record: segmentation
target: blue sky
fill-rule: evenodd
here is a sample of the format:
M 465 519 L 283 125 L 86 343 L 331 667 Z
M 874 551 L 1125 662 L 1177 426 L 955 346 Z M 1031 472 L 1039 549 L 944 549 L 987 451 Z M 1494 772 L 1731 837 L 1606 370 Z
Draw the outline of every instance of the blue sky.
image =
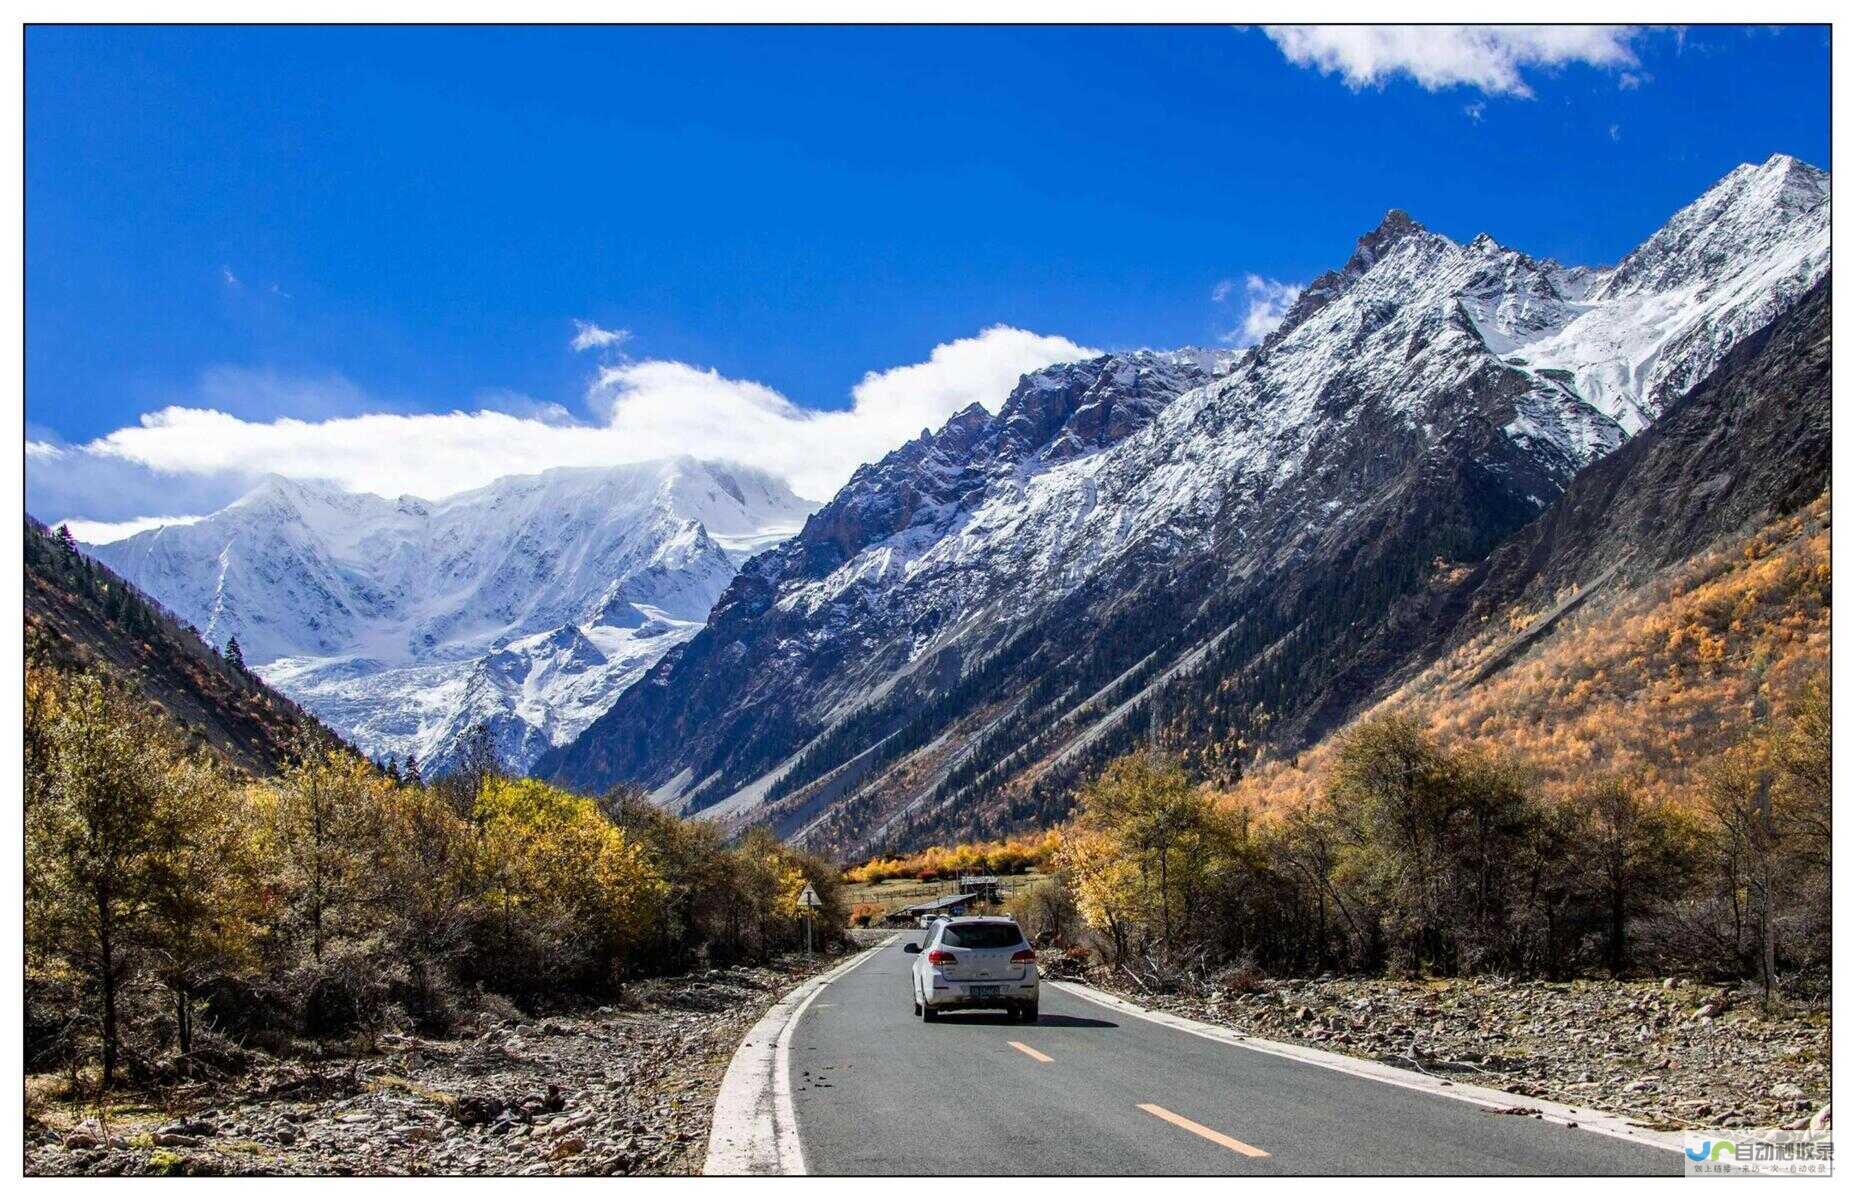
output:
M 1215 344 L 1243 328 L 1251 276 L 1292 286 L 1337 263 L 1391 205 L 1463 240 L 1485 230 L 1504 243 L 1571 262 L 1612 262 L 1734 165 L 1784 151 L 1829 168 L 1829 36 L 1822 28 L 1603 32 L 1587 42 L 1502 65 L 1371 46 L 1304 46 L 1238 29 L 35 29 L 27 31 L 27 414 L 29 437 L 60 452 L 28 458 L 29 507 L 41 516 L 116 520 L 224 503 L 256 469 L 313 470 L 273 423 L 485 410 L 557 428 L 602 424 L 633 398 L 662 418 L 632 441 L 694 436 L 671 410 L 738 393 L 787 417 L 877 402 L 856 388 L 874 371 L 902 415 L 852 444 L 859 454 L 909 419 L 1066 349 Z M 172 405 L 237 418 L 227 460 L 76 449 Z M 627 336 L 574 351 L 575 320 Z M 449 485 L 428 463 L 408 476 L 429 492 Z M 418 423 L 340 428 L 415 438 Z

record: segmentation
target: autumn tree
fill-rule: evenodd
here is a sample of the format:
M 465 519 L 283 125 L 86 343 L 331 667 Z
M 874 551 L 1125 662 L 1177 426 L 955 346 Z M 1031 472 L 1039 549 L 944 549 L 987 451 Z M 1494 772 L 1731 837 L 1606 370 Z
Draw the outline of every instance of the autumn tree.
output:
M 470 938 L 476 894 L 471 882 L 473 867 L 472 829 L 434 789 L 393 780 L 389 774 L 389 786 L 381 792 L 383 841 L 377 867 L 381 876 L 379 918 L 385 939 L 406 973 L 406 986 L 402 999 L 412 1017 L 427 1027 L 440 1028 L 450 1019 L 449 983 L 472 950 Z
M 257 825 L 245 790 L 208 759 L 175 760 L 163 773 L 163 814 L 149 867 L 148 917 L 145 934 L 153 973 L 170 997 L 177 1045 L 183 1057 L 193 1052 L 196 1002 L 200 989 L 214 979 L 247 970 L 255 964 L 257 939 L 268 910 L 267 874 L 256 834 Z
M 1070 830 L 1057 859 L 1076 886 L 1078 903 L 1088 923 L 1111 934 L 1117 955 L 1127 953 L 1129 935 L 1137 931 L 1143 943 L 1155 942 L 1168 959 L 1192 937 L 1214 874 L 1228 855 L 1229 833 L 1208 795 L 1194 786 L 1177 761 L 1149 749 L 1117 758 L 1081 791 Z
M 1603 920 L 1604 960 L 1613 977 L 1625 971 L 1629 923 L 1653 910 L 1681 886 L 1691 866 L 1693 830 L 1669 805 L 1646 798 L 1637 783 L 1612 775 L 1588 785 L 1569 802 L 1582 817 L 1580 857 L 1586 866 Z
M 164 803 L 159 734 L 139 707 L 92 674 L 77 675 L 56 697 L 43 696 L 28 708 L 28 745 L 37 762 L 30 762 L 25 809 L 26 873 L 25 924 L 28 947 L 58 955 L 86 978 L 99 1006 L 102 1082 L 106 1089 L 116 1081 L 122 1050 L 119 1021 L 121 990 L 134 970 L 139 940 L 149 919 L 154 887 L 153 859 L 172 836 Z
M 478 870 L 486 885 L 481 900 L 493 955 L 482 963 L 492 978 L 517 995 L 613 986 L 625 956 L 659 917 L 664 887 L 641 846 L 608 820 L 593 800 L 534 780 L 491 777 L 478 798 Z
M 1705 772 L 1704 795 L 1717 832 L 1715 862 L 1735 914 L 1733 945 L 1764 983 L 1768 1000 L 1776 990 L 1778 968 L 1790 942 L 1821 941 L 1820 957 L 1827 959 L 1830 832 L 1830 736 L 1827 681 L 1819 677 L 1808 682 L 1789 717 L 1775 721 L 1762 711 L 1744 737 L 1714 761 Z M 1754 950 L 1743 943 L 1747 932 L 1758 940 Z
M 307 943 L 310 960 L 320 963 L 334 940 L 364 931 L 369 906 L 381 893 L 383 880 L 374 869 L 383 844 L 385 779 L 362 758 L 307 734 L 299 738 L 294 759 L 268 794 L 268 848 L 283 875 L 289 898 L 287 920 Z

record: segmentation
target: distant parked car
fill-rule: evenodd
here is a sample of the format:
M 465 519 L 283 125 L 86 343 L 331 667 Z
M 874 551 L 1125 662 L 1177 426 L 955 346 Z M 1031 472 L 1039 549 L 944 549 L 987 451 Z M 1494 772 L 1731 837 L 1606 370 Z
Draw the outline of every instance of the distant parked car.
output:
M 963 917 L 942 922 L 929 932 L 924 944 L 908 943 L 904 952 L 917 956 L 911 973 L 914 1009 L 925 1021 L 933 1021 L 942 1012 L 955 1009 L 1003 1009 L 1024 1023 L 1037 1020 L 1039 1008 L 1039 976 L 1035 952 L 1014 920 L 996 917 Z

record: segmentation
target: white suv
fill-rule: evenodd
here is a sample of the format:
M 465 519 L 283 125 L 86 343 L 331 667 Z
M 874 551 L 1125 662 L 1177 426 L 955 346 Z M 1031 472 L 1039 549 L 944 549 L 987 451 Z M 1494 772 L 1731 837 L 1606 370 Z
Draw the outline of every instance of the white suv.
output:
M 918 956 L 911 972 L 914 1008 L 924 1021 L 933 1021 L 940 1012 L 954 1009 L 977 1008 L 1005 1009 L 1022 1022 L 1034 1022 L 1038 1017 L 1039 977 L 1035 953 L 1014 921 L 997 917 L 966 917 L 936 922 L 924 944 L 908 943 L 904 952 Z

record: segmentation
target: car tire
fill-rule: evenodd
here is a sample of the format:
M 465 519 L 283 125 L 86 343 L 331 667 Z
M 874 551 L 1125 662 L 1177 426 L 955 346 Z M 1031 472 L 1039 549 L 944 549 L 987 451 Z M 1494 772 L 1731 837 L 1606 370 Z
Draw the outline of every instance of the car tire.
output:
M 923 1021 L 927 1023 L 931 1023 L 937 1020 L 938 1015 L 931 1006 L 924 1003 L 920 1007 L 920 1013 Z
M 1038 1020 L 1039 1014 L 1039 1005 L 1034 1002 L 1029 1004 L 1019 1006 L 1016 1013 L 1017 1018 L 1021 1023 L 1032 1024 Z
M 920 1015 L 922 1010 L 921 1002 L 915 998 L 912 1002 L 913 1011 L 915 1015 Z

